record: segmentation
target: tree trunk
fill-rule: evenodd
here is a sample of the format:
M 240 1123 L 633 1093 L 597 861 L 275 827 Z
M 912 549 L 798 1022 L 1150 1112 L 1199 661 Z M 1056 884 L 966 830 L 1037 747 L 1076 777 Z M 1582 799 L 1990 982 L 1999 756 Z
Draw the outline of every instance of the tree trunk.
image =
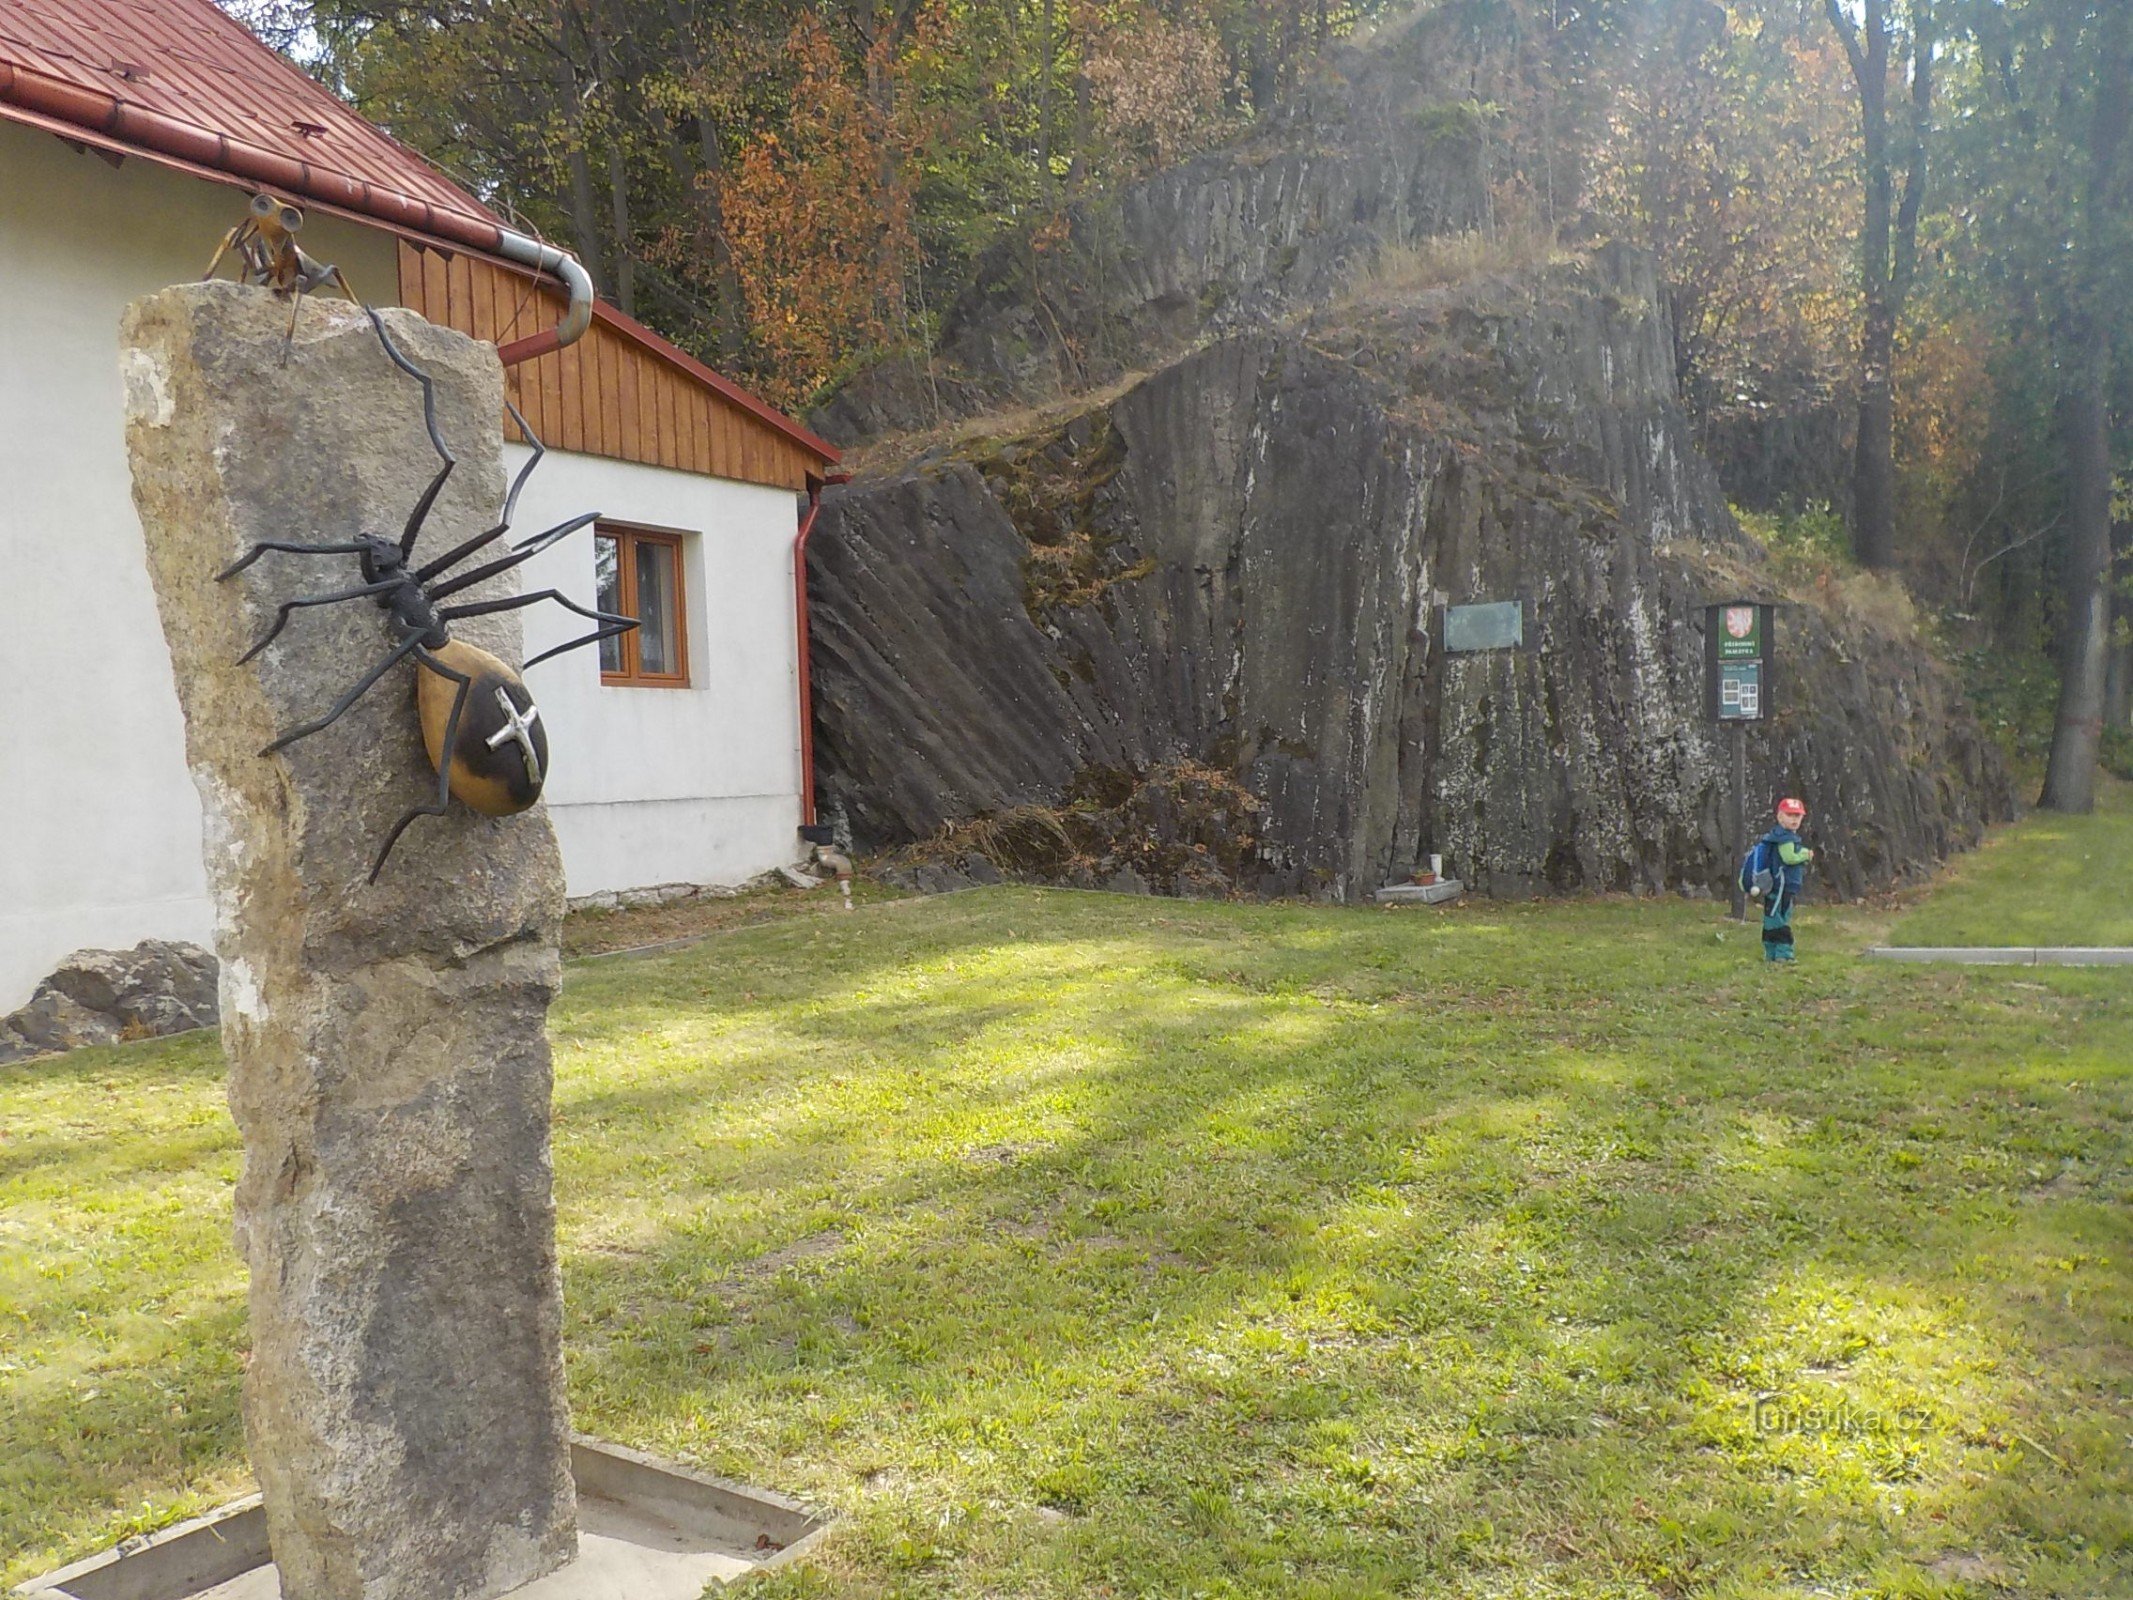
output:
M 596 9 L 585 22 L 605 109 L 605 165 L 608 190 L 613 299 L 625 315 L 636 315 L 634 236 L 627 186 L 628 175 L 624 152 L 624 100 L 626 76 L 619 68 L 606 31 L 611 21 L 603 9 Z
M 1041 19 L 1039 98 L 1039 140 L 1038 161 L 1040 192 L 1048 196 L 1053 188 L 1052 159 L 1053 135 L 1053 71 L 1055 51 L 1056 0 L 1043 0 Z
M 729 369 L 742 365 L 749 350 L 750 327 L 747 306 L 723 216 L 724 151 L 720 125 L 706 103 L 698 103 L 687 113 L 694 121 L 697 162 L 693 173 L 677 162 L 700 218 L 699 231 L 708 250 L 717 316 L 714 333 L 718 362 Z M 669 26 L 695 76 L 695 91 L 707 101 L 714 78 L 709 56 L 695 28 L 693 14 L 677 0 L 665 0 Z
M 2108 653 L 2106 668 L 2104 722 L 2107 731 L 2114 730 L 2120 733 L 2133 732 L 2133 644 L 2114 639 Z M 2126 620 L 2122 609 L 2119 613 L 2120 624 Z
M 2068 526 L 2065 549 L 2065 610 L 2062 620 L 2058 713 L 2040 806 L 2054 811 L 2085 813 L 2094 809 L 2097 765 L 2105 712 L 2105 692 L 2112 609 L 2109 584 L 2111 557 L 2111 476 L 2106 363 L 2093 351 L 2061 405 L 2069 474 Z
M 611 135 L 608 143 L 607 169 L 613 237 L 614 293 L 617 306 L 625 315 L 636 316 L 635 265 L 631 243 L 633 231 L 627 192 L 627 175 L 619 139 Z
M 2106 730 L 2133 731 L 2133 596 L 2125 591 L 2128 557 L 2133 554 L 2133 522 L 2113 523 L 2111 581 L 2113 620 L 2107 660 L 2104 719 Z
M 723 153 L 718 125 L 701 109 L 697 114 L 698 140 L 702 166 L 696 178 L 695 193 L 709 246 L 720 314 L 719 351 L 723 363 L 739 364 L 747 355 L 750 327 L 745 297 L 723 216 Z
M 1869 301 L 1862 332 L 1861 380 L 1854 465 L 1854 554 L 1862 566 L 1880 571 L 1894 564 L 1893 370 L 1895 309 L 1883 298 Z
M 1854 552 L 1863 567 L 1887 568 L 1894 557 L 1893 430 L 1892 377 L 1896 308 L 1892 291 L 1890 254 L 1893 199 L 1886 98 L 1890 29 L 1885 0 L 1866 0 L 1862 22 L 1855 28 L 1838 0 L 1826 0 L 1829 17 L 1846 49 L 1859 99 L 1865 170 L 1865 205 L 1861 238 L 1862 291 L 1865 305 L 1862 333 L 1858 427 L 1855 451 L 1853 526 Z
M 2106 7 L 2091 125 L 2081 247 L 2074 255 L 2071 306 L 2059 329 L 2068 384 L 2061 403 L 2069 483 L 2058 713 L 2041 807 L 2083 813 L 2093 810 L 2105 710 L 2112 615 L 2112 468 L 2109 406 L 2113 371 L 2112 322 L 2098 307 L 2105 303 L 2108 266 L 2113 247 L 2103 222 L 2117 200 L 2117 163 L 2133 114 L 2122 88 L 2133 63 L 2133 6 Z
M 603 291 L 611 287 L 603 255 L 594 182 L 590 165 L 582 103 L 576 70 L 566 62 L 560 81 L 568 139 L 565 157 L 572 233 L 578 259 L 593 280 L 596 290 Z

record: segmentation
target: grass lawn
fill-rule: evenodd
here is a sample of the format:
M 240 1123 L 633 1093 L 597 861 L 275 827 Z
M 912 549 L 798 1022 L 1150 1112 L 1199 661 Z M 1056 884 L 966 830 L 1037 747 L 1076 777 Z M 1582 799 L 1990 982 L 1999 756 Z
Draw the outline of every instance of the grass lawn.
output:
M 2133 784 L 2099 775 L 2099 803 L 2093 815 L 2077 817 L 2038 811 L 1994 833 L 1978 850 L 1955 859 L 1928 899 L 1896 924 L 1890 942 L 1902 945 L 2133 945 Z
M 832 1505 L 846 1519 L 818 1562 L 748 1589 L 759 1600 L 817 1596 L 2096 1596 L 2133 1594 L 2133 982 L 2115 971 L 1912 969 L 1857 960 L 1886 922 L 1859 908 L 1807 908 L 1799 970 L 1771 969 L 1705 905 L 1635 901 L 1402 913 L 1191 904 L 1007 889 L 742 930 L 683 951 L 574 966 L 559 1010 L 557 1159 L 573 1408 L 584 1429 Z M 209 1040 L 95 1050 L 0 1077 L 0 1563 L 8 1580 L 205 1506 L 241 1486 L 242 1282 L 225 1235 L 239 1156 Z

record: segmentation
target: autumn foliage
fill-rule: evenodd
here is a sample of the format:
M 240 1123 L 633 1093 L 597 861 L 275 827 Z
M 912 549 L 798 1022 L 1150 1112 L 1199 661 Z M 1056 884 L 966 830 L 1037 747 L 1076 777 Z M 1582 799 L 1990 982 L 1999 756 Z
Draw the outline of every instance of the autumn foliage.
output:
M 845 63 L 819 17 L 809 13 L 795 25 L 786 46 L 794 69 L 791 109 L 782 129 L 765 129 L 750 136 L 724 185 L 723 211 L 758 357 L 759 381 L 770 399 L 787 406 L 803 402 L 853 357 L 909 337 L 903 280 L 915 260 L 913 164 L 918 141 L 910 124 L 870 100 L 845 71 Z M 893 61 L 871 62 L 877 76 L 894 74 Z

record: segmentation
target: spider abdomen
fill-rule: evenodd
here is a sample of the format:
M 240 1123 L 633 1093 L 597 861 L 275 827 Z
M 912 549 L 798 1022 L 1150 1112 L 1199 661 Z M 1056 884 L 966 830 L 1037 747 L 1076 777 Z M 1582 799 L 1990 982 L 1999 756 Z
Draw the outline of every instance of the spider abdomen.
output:
M 449 791 L 476 813 L 496 818 L 527 810 L 539 797 L 549 761 L 546 735 L 529 690 L 517 672 L 495 656 L 463 641 L 451 640 L 429 652 L 440 664 L 470 679 L 449 759 Z M 426 666 L 417 672 L 417 695 L 424 740 L 432 764 L 445 771 L 445 736 L 460 684 Z

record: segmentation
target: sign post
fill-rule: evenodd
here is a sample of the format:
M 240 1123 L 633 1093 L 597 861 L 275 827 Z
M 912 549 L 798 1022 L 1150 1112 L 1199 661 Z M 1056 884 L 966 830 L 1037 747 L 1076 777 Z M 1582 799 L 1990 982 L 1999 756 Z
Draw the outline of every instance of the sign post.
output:
M 1711 716 L 1730 731 L 1733 772 L 1733 857 L 1737 862 L 1747 850 L 1746 757 L 1746 725 L 1767 719 L 1772 713 L 1774 606 L 1745 600 L 1707 606 L 1706 633 Z M 1736 920 L 1745 920 L 1746 898 L 1735 878 L 1732 893 L 1732 913 Z

